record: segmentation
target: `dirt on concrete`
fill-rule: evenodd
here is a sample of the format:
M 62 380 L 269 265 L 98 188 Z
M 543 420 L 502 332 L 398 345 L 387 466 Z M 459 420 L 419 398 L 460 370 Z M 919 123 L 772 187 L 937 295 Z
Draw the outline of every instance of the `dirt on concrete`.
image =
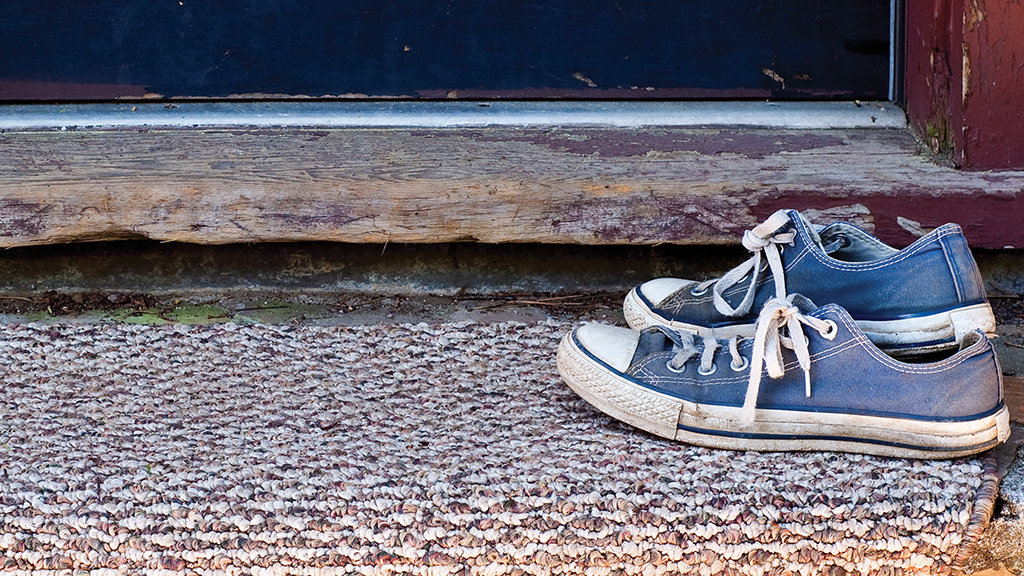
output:
M 137 292 L 66 292 L 48 291 L 37 296 L 0 296 L 0 314 L 33 314 L 46 313 L 53 316 L 74 316 L 93 312 L 138 311 L 160 308 L 170 309 L 182 303 L 273 300 L 283 302 L 294 301 L 309 304 L 312 300 L 323 306 L 326 313 L 343 314 L 357 310 L 377 310 L 389 309 L 397 313 L 410 313 L 421 312 L 430 307 L 462 302 L 477 310 L 494 310 L 513 307 L 535 307 L 556 315 L 586 314 L 599 310 L 615 310 L 621 306 L 623 294 L 598 292 L 564 293 L 523 292 L 480 295 L 458 294 L 451 296 L 434 296 L 380 295 L 361 293 L 344 293 L 320 294 L 312 298 L 307 295 L 299 297 L 285 293 L 274 293 L 238 291 L 224 291 L 225 297 L 215 298 L 192 295 L 159 295 Z M 998 325 L 1024 325 L 1024 298 L 1013 296 L 994 296 L 991 301 Z
M 1024 298 L 1016 295 L 1010 296 L 997 296 L 989 298 L 996 318 L 997 324 L 1024 324 Z
M 584 315 L 599 310 L 615 310 L 621 306 L 622 295 L 617 293 L 533 293 L 523 292 L 480 295 L 430 296 L 380 295 L 360 293 L 319 294 L 315 296 L 243 291 L 226 292 L 221 297 L 208 297 L 204 295 L 156 295 L 143 293 L 95 292 L 80 292 L 68 293 L 49 291 L 36 296 L 0 296 L 0 314 L 21 315 L 77 316 L 108 312 L 142 313 L 148 311 L 168 315 L 176 308 L 186 304 L 198 304 L 216 306 L 231 312 L 243 312 L 287 308 L 290 304 L 313 305 L 321 309 L 322 313 L 332 315 L 371 311 L 392 313 L 392 317 L 427 312 L 461 303 L 463 308 L 476 311 L 491 311 L 520 307 L 534 307 L 554 315 Z M 273 306 L 254 303 L 273 302 Z

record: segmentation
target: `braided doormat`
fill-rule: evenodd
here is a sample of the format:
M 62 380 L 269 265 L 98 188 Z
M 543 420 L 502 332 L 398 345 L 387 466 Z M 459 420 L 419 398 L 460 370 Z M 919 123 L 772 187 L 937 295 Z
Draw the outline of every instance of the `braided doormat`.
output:
M 826 453 L 757 454 L 695 448 L 650 436 L 598 414 L 563 385 L 555 370 L 555 347 L 568 325 L 552 322 L 351 327 L 59 325 L 0 325 L 0 571 L 65 574 L 461 574 L 870 574 L 947 573 L 969 552 L 990 514 L 996 491 L 994 468 L 986 459 L 927 462 Z

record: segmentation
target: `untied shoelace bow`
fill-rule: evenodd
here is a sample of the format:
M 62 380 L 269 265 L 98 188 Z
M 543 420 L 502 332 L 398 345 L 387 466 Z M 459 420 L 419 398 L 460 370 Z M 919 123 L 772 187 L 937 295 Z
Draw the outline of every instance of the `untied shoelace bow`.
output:
M 743 427 L 754 423 L 756 412 L 756 403 L 762 377 L 762 365 L 766 368 L 769 376 L 778 379 L 785 373 L 782 351 L 785 347 L 794 351 L 805 376 L 805 395 L 811 397 L 810 358 L 807 338 L 803 331 L 801 324 L 814 328 L 824 337 L 830 340 L 835 337 L 837 330 L 834 322 L 804 315 L 793 302 L 795 294 L 784 298 L 771 298 L 764 306 L 758 317 L 752 351 L 749 382 L 739 421 Z M 685 363 L 698 354 L 693 333 L 681 332 L 674 334 L 680 338 L 672 338 L 676 354 L 668 363 L 670 370 L 679 371 L 685 368 Z M 713 330 L 703 334 L 703 349 L 700 353 L 699 374 L 708 375 L 714 371 L 714 355 L 720 345 Z M 747 360 L 739 354 L 739 336 L 734 336 L 727 341 L 732 368 L 738 372 L 747 366 Z M 788 336 L 782 334 L 785 327 Z
M 792 220 L 788 211 L 780 209 L 765 221 L 752 229 L 745 231 L 742 240 L 743 246 L 753 253 L 752 257 L 720 278 L 710 280 L 697 284 L 690 292 L 696 295 L 702 294 L 713 285 L 713 298 L 716 309 L 725 316 L 742 316 L 749 312 L 753 303 L 761 273 L 762 258 L 766 259 L 774 279 L 776 298 L 783 298 L 787 296 L 784 271 L 778 244 L 792 244 L 796 235 L 795 229 L 781 234 L 777 231 Z M 752 276 L 742 301 L 734 309 L 724 298 L 725 291 L 740 282 L 748 273 Z M 816 241 L 817 234 L 812 227 L 808 226 L 809 232 Z

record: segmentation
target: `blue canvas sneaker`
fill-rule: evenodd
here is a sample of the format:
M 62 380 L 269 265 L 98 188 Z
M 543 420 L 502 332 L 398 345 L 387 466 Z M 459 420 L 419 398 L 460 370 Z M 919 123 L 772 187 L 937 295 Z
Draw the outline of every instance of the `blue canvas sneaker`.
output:
M 995 446 L 1009 436 L 1009 417 L 1003 401 L 1001 372 L 988 337 L 976 330 L 966 334 L 958 348 L 928 362 L 903 362 L 885 354 L 868 339 L 845 309 L 831 303 L 818 309 L 797 294 L 768 301 L 758 318 L 754 338 L 733 337 L 726 341 L 658 326 L 640 332 L 602 324 L 587 324 L 574 329 L 560 343 L 557 366 L 565 382 L 586 401 L 612 417 L 662 437 L 708 447 L 757 451 L 828 450 L 914 458 L 947 458 L 977 453 Z
M 945 224 L 900 251 L 887 245 L 850 223 L 838 222 L 823 228 L 813 226 L 795 210 L 780 210 L 754 229 L 746 231 L 742 243 L 754 256 L 720 278 L 702 282 L 670 278 L 653 279 L 633 289 L 625 298 L 624 313 L 628 324 L 636 330 L 656 325 L 702 333 L 711 327 L 721 335 L 753 335 L 757 312 L 769 298 L 781 298 L 797 292 L 820 304 L 837 303 L 846 309 L 871 340 L 892 356 L 912 355 L 953 348 L 968 331 L 979 330 L 989 335 L 995 331 L 995 319 L 985 293 L 982 279 L 959 225 Z

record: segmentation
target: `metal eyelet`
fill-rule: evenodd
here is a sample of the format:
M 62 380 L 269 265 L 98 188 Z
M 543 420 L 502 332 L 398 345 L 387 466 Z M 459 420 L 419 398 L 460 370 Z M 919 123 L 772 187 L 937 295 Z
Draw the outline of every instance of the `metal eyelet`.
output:
M 694 288 L 691 288 L 690 292 L 691 296 L 701 296 L 707 293 L 708 289 L 707 287 L 704 288 L 698 291 L 694 291 L 699 287 L 695 286 Z
M 666 364 L 666 368 L 671 372 L 678 374 L 685 372 L 686 366 L 685 364 L 681 367 L 677 369 L 672 366 L 671 359 Z
M 729 365 L 734 372 L 740 372 L 748 368 L 750 364 L 748 359 L 745 357 L 741 357 L 741 362 L 739 366 L 735 365 L 731 361 Z
M 706 372 L 701 368 L 698 368 L 698 374 L 702 375 L 703 376 L 707 376 L 713 374 L 717 371 L 717 365 L 713 364 L 710 370 Z
M 829 329 L 825 332 L 819 331 L 819 334 L 824 338 L 831 341 L 835 338 L 838 333 L 838 327 L 836 323 L 832 320 L 824 320 L 829 325 Z

